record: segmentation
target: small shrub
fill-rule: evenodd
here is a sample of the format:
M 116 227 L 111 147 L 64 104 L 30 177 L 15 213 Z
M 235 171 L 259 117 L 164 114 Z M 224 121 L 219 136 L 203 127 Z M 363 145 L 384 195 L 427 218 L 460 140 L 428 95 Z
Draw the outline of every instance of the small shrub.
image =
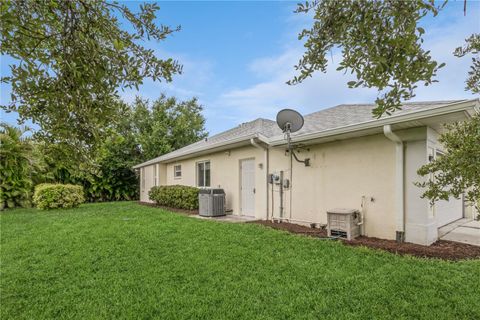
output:
M 52 184 L 44 183 L 36 186 L 33 198 L 34 203 L 38 209 L 43 209 L 70 208 L 77 207 L 85 201 L 83 187 L 78 185 L 66 184 Z
M 175 208 L 182 209 L 190 210 L 194 210 L 198 209 L 199 205 L 198 198 L 199 189 L 195 187 L 186 186 L 178 185 L 173 185 L 169 186 L 158 186 L 152 187 L 149 193 L 149 199 L 156 202 L 159 205 Z

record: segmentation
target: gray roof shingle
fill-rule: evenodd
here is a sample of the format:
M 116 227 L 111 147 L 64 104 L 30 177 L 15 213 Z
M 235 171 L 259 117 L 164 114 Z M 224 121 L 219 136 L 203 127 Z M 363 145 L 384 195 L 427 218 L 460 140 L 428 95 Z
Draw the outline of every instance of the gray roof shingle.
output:
M 305 116 L 305 122 L 303 128 L 294 134 L 298 136 L 305 134 L 324 131 L 342 127 L 349 125 L 375 120 L 372 111 L 376 104 L 343 104 L 337 106 L 312 113 Z M 464 101 L 462 100 L 451 100 L 447 101 L 437 101 L 415 102 L 405 103 L 400 110 L 395 111 L 391 116 L 393 116 L 401 115 L 412 112 L 436 108 L 449 104 Z M 381 118 L 386 118 L 390 116 L 385 115 Z
M 246 123 L 243 123 L 231 129 L 194 143 L 169 153 L 135 166 L 135 168 L 166 160 L 174 159 L 180 156 L 184 156 L 194 152 L 206 149 L 215 145 L 227 144 L 244 138 L 246 139 L 256 134 L 260 134 L 268 138 L 274 138 L 283 135 L 282 131 L 277 127 L 276 122 L 268 119 L 259 118 Z M 343 104 L 337 106 L 325 109 L 306 115 L 303 128 L 292 135 L 297 136 L 339 128 L 351 125 L 374 120 L 372 113 L 375 104 Z M 392 116 L 385 115 L 381 117 L 384 118 L 396 116 L 423 110 L 433 109 L 454 103 L 460 102 L 466 100 L 450 100 L 448 101 L 440 101 L 410 102 L 403 105 L 401 110 L 397 110 Z
M 281 134 L 282 132 L 277 126 L 275 121 L 262 118 L 257 119 L 249 122 L 243 123 L 233 128 L 186 146 L 169 153 L 135 166 L 135 168 L 146 165 L 162 161 L 167 159 L 171 159 L 188 154 L 191 151 L 196 151 L 208 148 L 210 146 L 229 142 L 244 138 L 246 139 L 256 134 L 260 134 L 268 138 Z

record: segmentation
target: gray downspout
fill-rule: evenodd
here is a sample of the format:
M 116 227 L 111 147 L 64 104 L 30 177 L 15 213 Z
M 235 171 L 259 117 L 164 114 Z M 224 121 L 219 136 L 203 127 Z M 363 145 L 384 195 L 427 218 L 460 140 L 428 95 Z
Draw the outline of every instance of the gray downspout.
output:
M 396 162 L 395 187 L 395 193 L 396 197 L 395 201 L 396 207 L 396 238 L 397 242 L 403 242 L 405 239 L 405 223 L 404 200 L 405 199 L 404 192 L 404 146 L 403 142 L 392 130 L 391 125 L 384 125 L 383 130 L 384 134 L 387 138 L 395 143 L 396 157 L 395 164 Z

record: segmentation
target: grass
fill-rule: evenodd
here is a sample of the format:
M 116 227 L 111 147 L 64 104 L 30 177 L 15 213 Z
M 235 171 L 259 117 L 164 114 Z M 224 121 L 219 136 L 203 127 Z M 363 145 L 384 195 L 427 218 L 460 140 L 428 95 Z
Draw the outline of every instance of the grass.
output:
M 384 318 L 407 319 L 480 319 L 480 261 L 449 262 L 398 256 L 368 249 L 347 247 L 339 243 L 293 235 L 252 224 L 230 224 L 195 219 L 132 203 L 86 204 L 77 209 L 48 211 L 29 209 L 12 210 L 1 214 L 1 319 L 102 319 L 202 318 L 207 319 L 377 319 Z

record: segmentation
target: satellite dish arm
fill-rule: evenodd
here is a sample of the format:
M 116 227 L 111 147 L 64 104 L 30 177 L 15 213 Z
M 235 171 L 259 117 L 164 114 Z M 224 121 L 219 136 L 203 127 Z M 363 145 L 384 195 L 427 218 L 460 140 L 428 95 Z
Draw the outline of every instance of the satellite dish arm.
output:
M 304 160 L 300 160 L 295 153 L 291 144 L 291 141 L 290 130 L 287 128 L 285 131 L 287 141 L 288 145 L 288 151 L 292 154 L 296 161 L 300 163 L 304 163 L 305 166 L 310 166 L 310 160 L 311 159 L 307 158 Z
M 293 156 L 297 162 L 303 163 L 307 166 L 310 166 L 310 159 L 308 158 L 304 160 L 299 160 L 292 147 L 291 142 L 291 133 L 296 132 L 302 128 L 304 124 L 304 119 L 297 111 L 290 109 L 284 109 L 279 111 L 277 115 L 277 124 L 283 132 L 287 141 L 288 145 L 288 150 Z
M 297 162 L 302 163 L 304 163 L 305 166 L 310 166 L 310 160 L 311 159 L 307 158 L 304 160 L 299 160 L 297 156 L 293 150 L 293 147 L 290 151 Z

